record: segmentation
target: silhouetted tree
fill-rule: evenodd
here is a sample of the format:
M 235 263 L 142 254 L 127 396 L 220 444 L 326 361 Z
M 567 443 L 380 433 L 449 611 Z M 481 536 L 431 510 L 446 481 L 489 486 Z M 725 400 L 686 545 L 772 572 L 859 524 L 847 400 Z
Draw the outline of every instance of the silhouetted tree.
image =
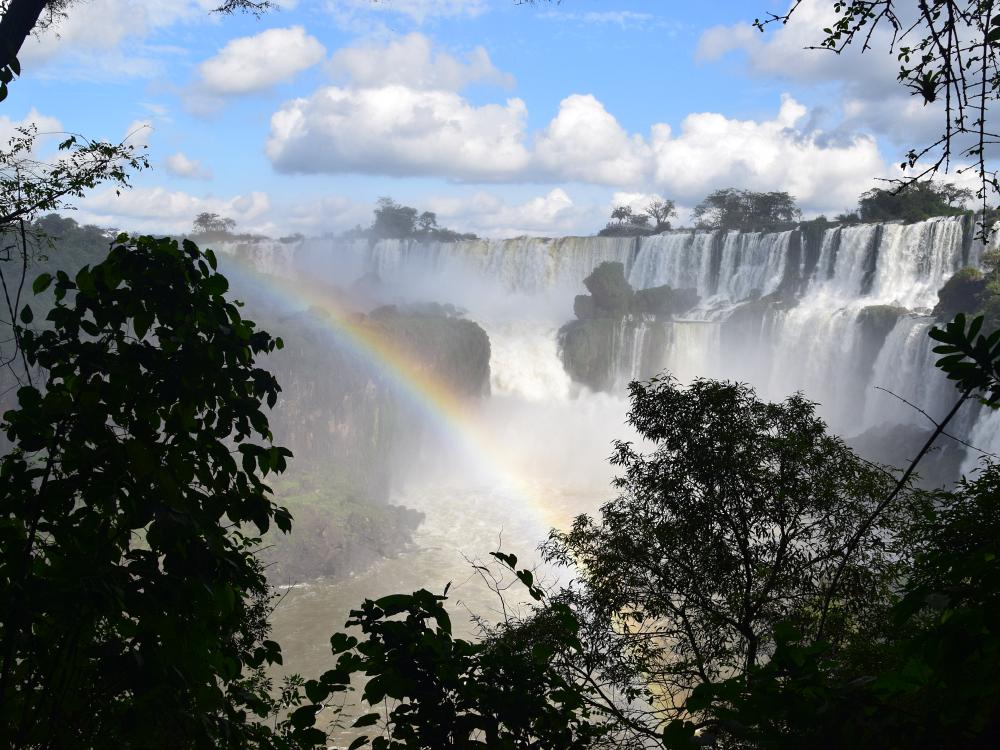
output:
M 437 218 L 435 212 L 425 211 L 419 215 L 417 221 L 420 231 L 425 232 L 430 232 L 437 228 Z
M 620 223 L 631 222 L 634 217 L 634 213 L 631 207 L 627 206 L 615 206 L 611 213 L 611 219 Z
M 216 213 L 202 212 L 193 220 L 193 229 L 196 234 L 229 234 L 236 226 L 236 221 L 230 218 L 223 217 Z
M 861 221 L 874 222 L 897 220 L 909 222 L 921 221 L 935 216 L 958 215 L 967 212 L 966 204 L 975 198 L 973 191 L 958 187 L 950 183 L 926 180 L 910 182 L 895 189 L 873 188 L 860 196 L 858 213 Z
M 569 532 L 553 532 L 544 552 L 549 561 L 572 565 L 579 582 L 561 596 L 583 621 L 584 659 L 565 664 L 574 679 L 637 701 L 618 708 L 621 725 L 648 737 L 659 737 L 667 722 L 686 715 L 685 698 L 696 687 L 750 671 L 766 660 L 774 644 L 772 630 L 777 623 L 788 620 L 814 635 L 829 578 L 841 563 L 843 548 L 893 486 L 893 476 L 859 458 L 837 438 L 828 435 L 812 404 L 798 394 L 781 403 L 760 402 L 749 386 L 698 379 L 686 390 L 667 377 L 630 385 L 631 408 L 628 420 L 652 451 L 643 455 L 632 442 L 616 442 L 612 462 L 624 472 L 614 481 L 622 494 L 602 507 L 600 519 L 578 516 Z M 891 513 L 878 520 L 877 530 L 851 552 L 827 633 L 831 638 L 877 626 L 869 610 L 886 596 L 894 577 L 894 558 L 880 537 L 895 519 Z
M 32 330 L 32 308 L 22 308 L 18 330 L 26 360 L 42 374 L 42 384 L 18 389 L 18 406 L 4 415 L 1 427 L 14 447 L 0 461 L 0 733 L 13 748 L 289 747 L 296 736 L 307 744 L 318 738 L 299 724 L 270 725 L 274 708 L 262 666 L 280 661 L 278 645 L 266 639 L 267 591 L 255 553 L 257 538 L 273 523 L 287 532 L 291 516 L 271 500 L 263 476 L 284 470 L 289 451 L 273 445 L 264 409 L 275 404 L 279 388 L 273 377 L 255 365 L 255 358 L 282 345 L 245 319 L 225 296 L 228 286 L 211 252 L 201 253 L 193 243 L 121 236 L 104 262 L 82 269 L 73 280 L 64 272 L 39 276 L 33 290 L 54 289 L 55 303 L 42 330 Z
M 725 188 L 713 192 L 695 207 L 693 215 L 698 226 L 704 228 L 730 230 L 766 230 L 794 223 L 799 220 L 801 213 L 795 204 L 794 198 L 786 192 L 756 192 L 731 188 Z
M 677 214 L 674 201 L 668 200 L 654 199 L 647 207 L 645 212 L 655 223 L 654 231 L 659 232 L 667 230 L 671 228 L 670 219 Z

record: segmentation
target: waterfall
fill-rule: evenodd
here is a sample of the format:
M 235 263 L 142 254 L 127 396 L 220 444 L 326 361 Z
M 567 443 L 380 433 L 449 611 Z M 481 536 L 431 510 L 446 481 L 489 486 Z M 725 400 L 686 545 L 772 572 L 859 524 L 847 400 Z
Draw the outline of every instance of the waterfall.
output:
M 666 285 L 676 288 L 695 288 L 701 298 L 706 298 L 715 293 L 711 270 L 712 248 L 717 233 L 707 232 L 676 231 L 641 239 L 638 253 L 628 279 L 634 288 L 640 289 Z
M 745 233 L 733 231 L 727 234 L 724 241 L 716 294 L 723 299 L 734 302 L 757 296 L 765 296 L 775 292 L 782 281 L 791 231 L 770 234 L 758 233 Z
M 920 407 L 936 420 L 943 418 L 956 397 L 956 390 L 943 373 L 932 367 L 936 357 L 931 350 L 935 344 L 927 334 L 934 321 L 926 316 L 907 316 L 900 319 L 890 333 L 876 358 L 869 387 L 864 395 L 863 430 L 883 424 L 913 424 L 925 427 L 933 427 L 930 421 L 913 407 L 896 398 L 891 393 Z
M 634 289 L 666 285 L 676 289 L 695 289 L 702 301 L 679 321 L 627 315 L 602 334 L 597 366 L 612 375 L 606 381 L 619 396 L 630 379 L 644 379 L 666 369 L 685 383 L 698 376 L 739 379 L 753 384 L 764 398 L 781 399 L 798 390 L 821 404 L 820 412 L 835 430 L 847 435 L 887 423 L 914 425 L 928 422 L 915 410 L 874 387 L 886 388 L 938 417 L 951 396 L 951 384 L 933 369 L 928 312 L 937 302 L 937 291 L 962 265 L 978 263 L 985 246 L 972 235 L 976 228 L 964 217 L 942 217 L 907 225 L 897 223 L 831 226 L 805 244 L 804 233 L 678 230 L 643 238 L 564 237 L 426 242 L 411 240 L 303 240 L 296 242 L 231 243 L 221 250 L 249 258 L 258 271 L 286 275 L 321 273 L 346 288 L 362 274 L 375 274 L 385 289 L 378 302 L 432 301 L 456 304 L 485 327 L 493 344 L 492 385 L 495 397 L 516 397 L 535 403 L 570 400 L 581 390 L 573 385 L 560 363 L 555 332 L 572 317 L 574 295 L 585 293 L 582 282 L 602 261 L 621 262 Z M 987 414 L 974 428 L 980 436 L 992 422 Z

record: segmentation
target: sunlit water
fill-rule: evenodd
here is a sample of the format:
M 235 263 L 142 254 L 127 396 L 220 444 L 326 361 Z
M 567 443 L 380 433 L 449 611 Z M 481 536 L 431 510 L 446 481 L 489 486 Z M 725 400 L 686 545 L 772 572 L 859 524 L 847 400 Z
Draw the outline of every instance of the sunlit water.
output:
M 276 639 L 284 646 L 286 671 L 313 675 L 330 665 L 329 634 L 342 628 L 350 610 L 365 598 L 422 588 L 441 592 L 449 581 L 456 626 L 468 633 L 467 611 L 489 616 L 497 601 L 476 579 L 468 560 L 484 558 L 499 546 L 530 564 L 551 527 L 564 527 L 579 513 L 592 512 L 612 496 L 611 440 L 635 438 L 625 425 L 625 383 L 667 368 L 685 382 L 698 375 L 746 380 L 766 398 L 780 399 L 799 389 L 822 404 L 819 412 L 845 437 L 877 425 L 920 421 L 907 407 L 874 387 L 882 386 L 938 415 L 947 405 L 951 386 L 933 369 L 927 330 L 937 291 L 955 269 L 977 262 L 982 251 L 961 219 L 941 219 L 916 224 L 831 228 L 823 235 L 814 272 L 799 282 L 795 306 L 769 312 L 738 341 L 721 335 L 722 320 L 746 298 L 778 292 L 790 277 L 806 268 L 804 256 L 790 263 L 791 234 L 673 232 L 647 239 L 563 238 L 421 244 L 407 241 L 353 242 L 332 249 L 317 240 L 254 250 L 253 262 L 262 271 L 291 278 L 310 276 L 350 281 L 365 273 L 378 275 L 387 302 L 432 301 L 456 304 L 485 329 L 491 342 L 491 397 L 469 407 L 468 434 L 423 434 L 397 484 L 391 501 L 426 514 L 407 550 L 345 580 L 311 582 L 288 589 L 273 618 Z M 623 327 L 617 349 L 606 354 L 619 372 L 615 395 L 591 393 L 570 381 L 558 356 L 557 330 L 572 317 L 573 296 L 584 292 L 582 281 L 600 261 L 620 261 L 635 289 L 661 285 L 696 289 L 703 301 L 682 320 Z M 868 361 L 861 363 L 861 310 L 874 304 L 908 309 Z M 993 418 L 975 424 L 972 441 L 996 448 L 999 423 Z M 661 351 L 647 353 L 651 326 L 660 326 Z

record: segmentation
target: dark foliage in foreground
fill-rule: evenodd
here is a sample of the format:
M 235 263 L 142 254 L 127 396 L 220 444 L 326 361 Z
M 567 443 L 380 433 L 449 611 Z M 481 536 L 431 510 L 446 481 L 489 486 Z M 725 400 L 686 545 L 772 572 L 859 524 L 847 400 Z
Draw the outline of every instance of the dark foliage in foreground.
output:
M 45 375 L 39 387 L 26 386 L 17 391 L 19 406 L 4 415 L 3 428 L 15 448 L 0 461 L 0 722 L 11 745 L 18 747 L 267 747 L 279 736 L 251 717 L 274 710 L 257 668 L 281 657 L 276 644 L 265 640 L 268 596 L 248 529 L 289 528 L 290 515 L 271 501 L 262 475 L 284 469 L 288 451 L 272 445 L 263 403 L 274 404 L 279 385 L 253 361 L 281 344 L 241 317 L 238 307 L 224 298 L 229 284 L 215 269 L 215 258 L 189 243 L 120 236 L 104 262 L 83 269 L 74 277 L 44 274 L 33 284 L 37 293 L 53 285 L 56 302 L 40 331 L 33 328 L 31 307 L 21 310 L 20 339 L 27 361 Z

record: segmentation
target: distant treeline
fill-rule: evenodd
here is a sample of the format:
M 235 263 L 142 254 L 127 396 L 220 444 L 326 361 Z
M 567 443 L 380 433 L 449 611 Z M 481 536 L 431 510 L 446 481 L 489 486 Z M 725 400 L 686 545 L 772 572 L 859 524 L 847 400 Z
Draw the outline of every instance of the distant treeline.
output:
M 415 208 L 399 204 L 389 197 L 382 197 L 377 201 L 372 224 L 366 228 L 359 225 L 345 233 L 346 238 L 367 238 L 375 240 L 386 239 L 414 239 L 444 241 L 453 241 L 479 239 L 477 235 L 470 233 L 461 233 L 438 225 L 436 213 L 429 211 L 420 212 Z
M 832 222 L 824 216 L 817 217 L 816 222 L 848 224 L 893 221 L 916 222 L 939 216 L 949 216 L 972 213 L 965 205 L 975 197 L 973 191 L 945 182 L 926 180 L 888 189 L 874 188 L 860 195 L 856 208 L 837 215 Z M 696 229 L 714 230 L 773 231 L 789 228 L 801 222 L 801 210 L 797 207 L 795 197 L 786 192 L 758 192 L 730 187 L 714 191 L 694 208 L 693 217 Z M 598 236 L 644 236 L 672 229 L 668 218 L 676 214 L 673 200 L 655 199 L 644 211 L 638 212 L 627 206 L 616 206 L 611 213 L 611 219 Z

